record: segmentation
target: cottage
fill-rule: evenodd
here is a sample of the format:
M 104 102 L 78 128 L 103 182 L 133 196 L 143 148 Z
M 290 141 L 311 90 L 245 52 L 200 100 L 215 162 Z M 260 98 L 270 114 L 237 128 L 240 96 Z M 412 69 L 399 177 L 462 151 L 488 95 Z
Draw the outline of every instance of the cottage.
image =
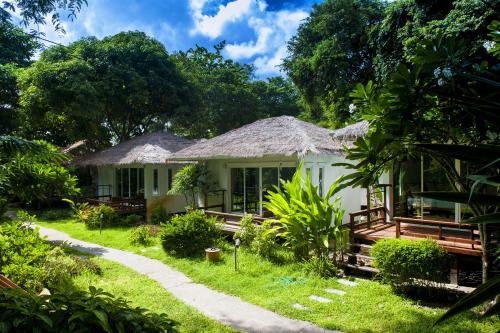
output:
M 151 134 L 146 134 L 129 140 L 104 150 L 94 153 L 76 161 L 78 166 L 87 170 L 90 175 L 89 183 L 90 187 L 89 196 L 101 201 L 122 202 L 121 207 L 125 209 L 132 207 L 141 208 L 149 213 L 157 206 L 164 206 L 170 212 L 182 212 L 186 206 L 185 197 L 167 194 L 172 182 L 173 174 L 182 167 L 183 162 L 165 163 L 166 159 L 170 158 L 172 154 L 190 146 L 195 142 L 164 131 L 159 131 Z M 142 199 L 143 204 L 139 204 Z
M 272 118 L 262 119 L 208 140 L 197 143 L 178 151 L 168 158 L 169 162 L 187 160 L 206 163 L 208 168 L 220 190 L 199 205 L 211 207 L 220 205 L 220 211 L 235 214 L 251 213 L 262 216 L 268 215 L 262 204 L 265 199 L 265 192 L 280 184 L 279 179 L 290 179 L 300 162 L 304 162 L 304 172 L 310 172 L 314 184 L 318 186 L 320 193 L 325 192 L 338 177 L 350 172 L 344 168 L 331 166 L 332 164 L 346 161 L 343 145 L 351 145 L 354 139 L 365 134 L 368 129 L 368 123 L 362 122 L 348 127 L 338 132 L 326 129 L 290 116 L 282 116 Z M 346 211 L 346 221 L 350 212 L 360 210 L 362 205 L 366 205 L 366 191 L 359 188 L 346 188 L 340 193 L 343 207 Z

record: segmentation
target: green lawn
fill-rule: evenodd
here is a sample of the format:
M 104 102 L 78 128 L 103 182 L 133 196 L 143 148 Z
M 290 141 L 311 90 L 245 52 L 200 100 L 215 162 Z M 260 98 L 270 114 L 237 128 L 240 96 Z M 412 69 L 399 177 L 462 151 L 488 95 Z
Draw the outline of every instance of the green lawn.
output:
M 99 264 L 103 272 L 101 276 L 92 273 L 86 272 L 81 275 L 74 278 L 74 282 L 77 287 L 87 291 L 90 285 L 101 288 L 106 291 L 130 301 L 131 305 L 145 308 L 157 313 L 166 313 L 172 319 L 179 323 L 178 327 L 180 332 L 236 332 L 232 329 L 206 317 L 193 308 L 179 301 L 156 282 L 121 265 L 99 258 L 92 258 L 92 260 Z
M 298 265 L 293 263 L 275 264 L 243 249 L 239 250 L 239 272 L 234 272 L 232 248 L 228 246 L 223 252 L 221 264 L 211 264 L 202 259 L 179 259 L 165 254 L 158 242 L 152 246 L 144 247 L 130 245 L 128 238 L 131 229 L 125 228 L 105 229 L 100 236 L 98 230 L 88 231 L 84 225 L 73 220 L 62 220 L 54 222 L 39 222 L 40 225 L 64 231 L 73 237 L 107 246 L 135 252 L 151 258 L 158 259 L 180 270 L 196 281 L 221 291 L 238 296 L 245 300 L 290 317 L 309 321 L 329 329 L 337 329 L 348 332 L 496 332 L 500 326 L 500 320 L 494 318 L 478 321 L 473 311 L 454 319 L 436 328 L 431 328 L 433 321 L 445 310 L 422 307 L 410 300 L 394 294 L 388 286 L 370 280 L 357 280 L 359 286 L 347 287 L 340 284 L 334 279 L 325 280 L 305 276 Z M 312 294 L 333 299 L 331 303 L 319 303 L 307 298 Z M 341 289 L 348 293 L 343 296 L 331 295 L 325 292 L 325 288 Z M 299 303 L 310 308 L 306 311 L 292 308 L 293 303 Z

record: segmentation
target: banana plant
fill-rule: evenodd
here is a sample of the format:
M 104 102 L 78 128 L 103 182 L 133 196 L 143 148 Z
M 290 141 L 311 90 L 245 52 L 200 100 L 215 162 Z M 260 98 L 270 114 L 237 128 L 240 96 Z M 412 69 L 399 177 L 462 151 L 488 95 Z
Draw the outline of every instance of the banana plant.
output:
M 344 211 L 340 206 L 340 198 L 333 197 L 342 189 L 339 185 L 340 179 L 335 181 L 324 196 L 319 195 L 318 186 L 313 186 L 309 172 L 304 179 L 302 175 L 303 162 L 301 164 L 290 181 L 281 180 L 281 188 L 276 187 L 266 195 L 267 201 L 263 203 L 264 207 L 273 213 L 277 218 L 272 221 L 277 223 L 275 229 L 283 232 L 279 235 L 285 239 L 284 245 L 292 249 L 297 257 L 307 259 L 312 255 L 319 257 L 327 257 L 331 251 L 335 252 L 340 249 L 345 239 L 342 224 Z

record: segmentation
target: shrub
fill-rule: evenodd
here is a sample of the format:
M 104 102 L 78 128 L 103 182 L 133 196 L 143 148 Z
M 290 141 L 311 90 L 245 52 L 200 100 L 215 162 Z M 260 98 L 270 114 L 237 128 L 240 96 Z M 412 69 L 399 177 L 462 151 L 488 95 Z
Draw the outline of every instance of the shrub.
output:
M 254 222 L 251 214 L 245 214 L 240 222 L 240 229 L 233 235 L 233 239 L 240 239 L 241 245 L 245 246 L 250 247 L 257 234 L 257 227 Z
M 264 257 L 269 258 L 274 257 L 276 250 L 278 246 L 276 242 L 276 236 L 277 232 L 272 225 L 272 221 L 267 220 L 261 225 L 256 227 L 255 232 L 255 236 L 251 244 L 251 250 Z
M 158 225 L 162 223 L 166 223 L 171 217 L 172 216 L 168 213 L 167 209 L 162 206 L 158 206 L 152 210 L 151 217 L 151 224 L 153 224 Z
M 117 215 L 112 207 L 104 204 L 100 204 L 100 205 L 87 208 L 88 212 L 82 214 L 83 220 L 82 220 L 85 224 L 88 229 L 96 229 L 100 227 L 101 223 L 101 215 L 102 217 L 102 227 L 108 227 L 112 226 L 116 223 L 117 219 Z
M 303 263 L 303 269 L 306 274 L 311 275 L 318 276 L 322 278 L 329 278 L 337 276 L 339 272 L 338 268 L 334 265 L 333 261 L 327 258 L 323 257 L 316 257 L 304 262 Z
M 143 216 L 135 214 L 131 214 L 120 220 L 120 224 L 126 226 L 134 226 L 138 224 L 144 220 Z
M 131 307 L 123 298 L 117 298 L 94 287 L 90 287 L 89 292 L 73 291 L 53 291 L 51 295 L 40 296 L 29 293 L 25 293 L 18 289 L 0 289 L 0 327 L 3 332 L 80 332 L 84 333 L 97 332 L 175 332 L 176 323 L 169 319 L 166 314 L 148 313 L 146 309 Z
M 44 287 L 52 288 L 70 283 L 71 277 L 80 273 L 83 268 L 92 266 L 83 260 L 75 259 L 78 257 L 65 254 L 61 248 L 53 246 L 45 241 L 39 236 L 38 231 L 18 221 L 14 221 L 5 223 L 0 226 L 0 270 L 8 277 L 21 287 L 29 291 L 39 291 Z M 33 219 L 33 217 L 21 212 L 17 214 L 25 219 Z
M 131 243 L 137 245 L 142 245 L 146 246 L 151 244 L 152 242 L 152 238 L 149 226 L 142 225 L 137 227 L 132 230 L 130 235 L 129 238 Z
M 40 219 L 51 220 L 65 219 L 71 217 L 72 213 L 71 209 L 65 208 L 60 208 L 58 209 L 49 209 L 41 211 L 38 215 Z
M 448 274 L 450 267 L 450 258 L 446 251 L 435 242 L 429 239 L 422 240 L 388 239 L 377 241 L 371 250 L 371 254 L 374 258 L 374 265 L 381 270 L 380 276 L 386 281 L 398 289 L 418 284 L 427 283 L 422 281 L 445 282 L 448 280 Z
M 181 215 L 174 216 L 168 224 L 163 225 L 160 235 L 164 249 L 168 252 L 181 256 L 186 256 L 201 255 L 204 249 L 212 246 L 220 240 L 221 236 L 221 232 L 220 228 L 216 223 L 216 218 L 212 217 L 206 217 L 202 211 L 197 210 Z

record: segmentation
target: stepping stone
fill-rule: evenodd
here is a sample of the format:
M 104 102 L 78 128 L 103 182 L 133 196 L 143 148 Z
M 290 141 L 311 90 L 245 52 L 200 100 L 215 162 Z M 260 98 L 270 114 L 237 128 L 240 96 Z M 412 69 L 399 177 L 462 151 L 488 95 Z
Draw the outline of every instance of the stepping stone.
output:
M 358 284 L 356 282 L 344 279 L 338 279 L 337 281 L 342 284 L 348 286 L 352 287 L 353 286 L 357 286 Z
M 345 295 L 346 293 L 346 292 L 341 290 L 329 288 L 326 288 L 325 291 L 331 294 L 335 294 L 341 296 Z
M 294 308 L 300 310 L 308 311 L 309 309 L 309 308 L 298 303 L 295 303 L 291 306 Z
M 312 300 L 314 300 L 321 303 L 328 303 L 332 301 L 331 299 L 330 299 L 315 295 L 310 295 L 308 298 Z

